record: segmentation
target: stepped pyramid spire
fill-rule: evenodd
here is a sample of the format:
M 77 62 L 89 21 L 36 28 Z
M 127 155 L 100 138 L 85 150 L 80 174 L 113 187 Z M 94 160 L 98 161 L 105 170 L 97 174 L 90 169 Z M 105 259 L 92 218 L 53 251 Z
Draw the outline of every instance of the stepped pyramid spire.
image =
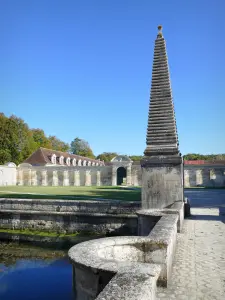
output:
M 158 32 L 156 40 L 155 40 L 154 57 L 152 73 L 151 92 L 150 99 L 147 134 L 146 141 L 147 146 L 144 152 L 145 156 L 180 156 L 179 147 L 174 109 L 170 79 L 165 39 L 162 34 L 162 26 L 158 26 Z

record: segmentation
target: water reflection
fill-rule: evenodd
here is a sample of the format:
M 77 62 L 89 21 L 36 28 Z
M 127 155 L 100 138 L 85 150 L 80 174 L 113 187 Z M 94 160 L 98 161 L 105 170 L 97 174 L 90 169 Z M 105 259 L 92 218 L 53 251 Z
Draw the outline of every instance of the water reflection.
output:
M 57 257 L 49 259 L 33 258 L 24 258 L 20 257 L 20 258 L 11 257 L 6 259 L 0 252 L 0 300 L 13 300 L 17 299 L 26 300 L 47 300 L 51 299 L 58 300 L 73 300 L 72 289 L 72 270 L 70 264 L 66 257 L 59 258 Z

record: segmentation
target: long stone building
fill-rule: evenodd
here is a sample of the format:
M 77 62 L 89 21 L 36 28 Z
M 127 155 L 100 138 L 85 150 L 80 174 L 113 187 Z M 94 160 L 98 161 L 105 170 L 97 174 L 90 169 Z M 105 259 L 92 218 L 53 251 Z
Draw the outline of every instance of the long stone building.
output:
M 141 186 L 142 175 L 140 162 L 134 162 L 127 156 L 120 155 L 112 159 L 112 161 L 108 163 L 98 163 L 97 161 L 93 164 L 87 163 L 88 159 L 86 158 L 80 165 L 69 162 L 68 157 L 63 159 L 64 163 L 63 164 L 55 163 L 48 163 L 44 165 L 32 165 L 28 163 L 24 163 L 18 166 L 13 163 L 9 163 L 3 166 L 0 166 L 0 186 L 13 185 L 46 186 L 115 186 L 123 184 L 129 186 Z M 184 160 L 184 183 L 185 187 L 195 187 L 199 186 L 212 187 L 220 187 L 225 186 L 225 165 L 224 161 L 212 162 L 203 161 L 200 163 L 197 161 L 188 162 Z

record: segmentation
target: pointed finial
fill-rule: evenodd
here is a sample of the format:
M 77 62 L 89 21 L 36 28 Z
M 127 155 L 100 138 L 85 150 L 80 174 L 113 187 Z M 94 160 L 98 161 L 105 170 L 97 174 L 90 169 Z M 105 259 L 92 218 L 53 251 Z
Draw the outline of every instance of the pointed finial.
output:
M 162 37 L 162 25 L 159 25 L 158 28 L 158 36 Z

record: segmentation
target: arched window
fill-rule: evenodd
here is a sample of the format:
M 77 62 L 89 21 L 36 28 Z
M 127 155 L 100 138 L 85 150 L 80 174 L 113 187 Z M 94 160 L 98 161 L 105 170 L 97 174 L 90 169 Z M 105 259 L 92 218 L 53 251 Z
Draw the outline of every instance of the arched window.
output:
M 56 155 L 54 153 L 51 157 L 51 160 L 52 164 L 56 164 Z
M 78 160 L 78 166 L 81 166 L 81 160 Z
M 86 160 L 83 161 L 83 166 L 86 166 Z
M 76 161 L 75 157 L 72 161 L 72 165 L 75 166 L 76 166 Z
M 95 164 L 95 161 L 94 163 L 93 161 L 92 166 L 95 166 L 96 164 L 97 167 L 98 163 Z
M 91 166 L 91 161 L 88 161 L 88 166 Z
M 70 158 L 69 156 L 66 160 L 67 167 L 68 166 L 70 166 Z
M 62 156 L 60 156 L 59 161 L 60 165 L 63 165 L 64 163 L 64 157 Z

